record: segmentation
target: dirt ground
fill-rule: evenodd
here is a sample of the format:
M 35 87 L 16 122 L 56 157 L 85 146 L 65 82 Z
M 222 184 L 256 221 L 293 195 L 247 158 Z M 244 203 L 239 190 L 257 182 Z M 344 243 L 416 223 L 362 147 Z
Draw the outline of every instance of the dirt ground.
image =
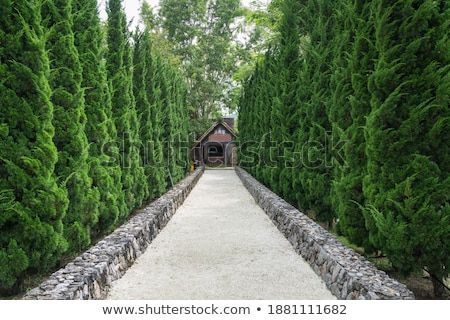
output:
M 417 275 L 412 275 L 405 279 L 403 279 L 393 272 L 387 272 L 391 277 L 398 280 L 398 281 L 403 283 L 414 293 L 417 300 L 450 300 L 450 294 L 445 297 L 437 297 L 434 295 L 432 282 L 429 277 Z

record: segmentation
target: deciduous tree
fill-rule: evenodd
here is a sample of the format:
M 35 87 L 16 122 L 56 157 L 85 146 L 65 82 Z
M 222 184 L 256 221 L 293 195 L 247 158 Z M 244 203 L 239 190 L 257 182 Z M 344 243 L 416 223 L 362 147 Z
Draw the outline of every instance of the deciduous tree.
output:
M 191 117 L 196 119 L 204 117 L 217 116 L 221 114 L 221 110 L 231 106 L 231 102 L 228 98 L 232 96 L 228 94 L 234 85 L 232 77 L 236 70 L 235 52 L 231 43 L 236 31 L 231 27 L 236 18 L 244 13 L 240 10 L 240 0 L 231 0 L 221 1 L 213 0 L 209 1 L 203 0 L 162 0 L 160 4 L 160 19 L 162 28 L 167 31 L 167 37 L 174 47 L 174 54 L 182 58 L 181 66 L 188 85 L 188 101 Z

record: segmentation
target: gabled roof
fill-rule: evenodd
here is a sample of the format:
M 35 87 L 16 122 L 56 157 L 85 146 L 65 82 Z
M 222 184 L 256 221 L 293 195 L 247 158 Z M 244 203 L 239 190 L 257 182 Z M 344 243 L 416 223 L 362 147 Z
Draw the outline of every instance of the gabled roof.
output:
M 193 148 L 194 146 L 194 148 L 210 134 L 214 129 L 220 125 L 224 126 L 231 134 L 234 138 L 237 138 L 237 136 L 233 129 L 225 122 L 223 121 L 217 121 L 213 123 L 213 124 L 199 139 L 195 141 Z

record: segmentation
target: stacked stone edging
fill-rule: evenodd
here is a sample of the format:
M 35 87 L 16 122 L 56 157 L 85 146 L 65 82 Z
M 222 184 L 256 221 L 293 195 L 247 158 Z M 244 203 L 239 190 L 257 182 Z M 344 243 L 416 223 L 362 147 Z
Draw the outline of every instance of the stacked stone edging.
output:
M 323 280 L 332 293 L 339 299 L 356 300 L 370 300 L 381 299 L 386 300 L 415 299 L 414 295 L 406 286 L 391 278 L 384 272 L 379 270 L 362 256 L 353 250 L 347 247 L 335 237 L 308 217 L 286 202 L 256 180 L 242 168 L 236 167 L 236 172 L 256 201 L 290 242 L 296 251 L 310 264 L 313 269 Z
M 122 277 L 126 271 L 144 251 L 170 219 L 192 190 L 203 173 L 205 168 L 200 167 L 165 194 L 143 209 L 126 223 L 61 269 L 54 273 L 38 287 L 31 290 L 24 296 L 23 300 L 75 300 L 104 299 L 107 295 L 112 282 Z

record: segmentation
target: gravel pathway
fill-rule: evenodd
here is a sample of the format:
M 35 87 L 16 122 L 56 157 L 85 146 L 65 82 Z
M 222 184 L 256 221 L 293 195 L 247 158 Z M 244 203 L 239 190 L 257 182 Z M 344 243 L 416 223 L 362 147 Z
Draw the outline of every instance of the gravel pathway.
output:
M 194 189 L 167 225 L 148 247 L 146 251 L 127 272 L 123 277 L 113 283 L 108 299 L 159 300 L 183 300 L 187 299 L 208 300 L 227 300 L 232 299 L 252 300 L 261 299 L 268 300 L 335 299 L 323 282 L 303 259 L 292 248 L 290 244 L 276 228 L 247 191 L 233 170 L 206 170 Z

